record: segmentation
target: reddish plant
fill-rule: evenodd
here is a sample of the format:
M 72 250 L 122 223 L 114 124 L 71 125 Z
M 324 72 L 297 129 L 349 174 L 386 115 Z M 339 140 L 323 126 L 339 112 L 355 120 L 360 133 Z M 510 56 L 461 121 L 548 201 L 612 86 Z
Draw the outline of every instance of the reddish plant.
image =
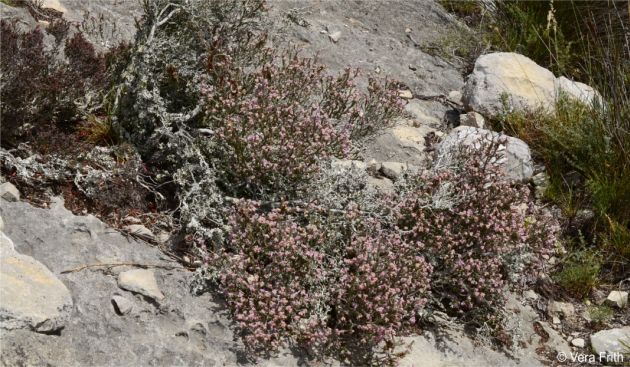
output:
M 353 363 L 373 363 L 378 353 L 387 360 L 394 361 L 395 338 L 415 325 L 417 315 L 424 305 L 431 268 L 418 253 L 418 248 L 403 241 L 399 234 L 382 228 L 377 221 L 363 217 L 358 210 L 351 208 L 344 214 L 336 217 L 322 208 L 311 205 L 299 208 L 286 205 L 265 213 L 257 202 L 244 201 L 237 203 L 230 220 L 232 231 L 228 248 L 210 262 L 219 269 L 219 277 L 225 297 L 245 343 L 253 352 L 276 351 L 281 347 L 289 345 L 298 346 L 317 353 L 318 357 L 335 355 Z
M 299 57 L 293 52 L 289 52 L 281 57 L 265 62 L 260 66 L 248 71 L 233 64 L 230 58 L 225 56 L 211 63 L 211 82 L 203 92 L 207 98 L 207 125 L 213 127 L 221 146 L 217 153 L 220 157 L 219 162 L 226 174 L 224 180 L 237 189 L 244 189 L 254 196 L 283 191 L 290 194 L 319 170 L 320 163 L 332 157 L 344 157 L 349 153 L 351 145 L 350 139 L 372 132 L 390 122 L 394 115 L 402 110 L 398 97 L 388 91 L 389 84 L 382 86 L 371 79 L 368 95 L 362 95 L 357 92 L 351 80 L 353 75 L 348 71 L 336 79 L 323 76 L 324 68 L 313 60 Z
M 506 181 L 497 169 L 476 151 L 467 151 L 468 158 L 464 160 L 459 168 L 425 173 L 414 180 L 415 185 L 398 207 L 398 225 L 405 234 L 406 240 L 424 244 L 424 253 L 434 269 L 431 285 L 434 292 L 448 309 L 471 319 L 492 316 L 491 311 L 502 303 L 504 287 L 514 273 L 522 273 L 524 268 L 535 266 L 540 263 L 539 256 L 549 252 L 554 246 L 557 227 L 553 221 L 536 213 L 527 188 Z

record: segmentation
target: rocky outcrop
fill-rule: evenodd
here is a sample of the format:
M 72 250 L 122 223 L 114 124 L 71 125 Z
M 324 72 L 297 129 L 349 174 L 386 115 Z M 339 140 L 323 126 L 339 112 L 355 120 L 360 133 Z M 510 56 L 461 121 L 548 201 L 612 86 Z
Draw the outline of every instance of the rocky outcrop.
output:
M 564 92 L 567 97 L 581 102 L 587 105 L 591 105 L 596 102 L 603 100 L 601 94 L 593 88 L 583 83 L 574 81 L 562 76 L 555 80 L 555 88 L 557 97 L 561 97 Z
M 73 307 L 73 301 L 67 288 L 51 271 L 42 264 L 31 257 L 19 254 L 16 250 L 13 243 L 4 233 L 0 232 L 0 329 L 10 330 L 19 329 L 26 329 L 44 333 L 54 333 L 63 328 Z
M 557 100 L 562 96 L 590 105 L 597 100 L 601 100 L 601 95 L 591 87 L 585 84 L 573 81 L 563 77 L 556 78 L 552 72 L 540 66 L 525 56 L 516 53 L 498 52 L 480 56 L 476 61 L 473 72 L 468 78 L 463 90 L 463 103 L 467 110 L 478 112 L 487 117 L 492 117 L 509 112 L 537 112 L 550 113 L 554 111 Z
M 15 251 L 31 256 L 47 266 L 72 294 L 74 307 L 59 335 L 46 335 L 26 329 L 3 330 L 0 334 L 0 365 L 103 366 L 128 365 L 178 365 L 193 366 L 226 365 L 297 366 L 304 357 L 285 351 L 268 360 L 251 361 L 241 358 L 244 346 L 234 338 L 225 309 L 211 292 L 195 297 L 189 290 L 195 276 L 171 261 L 158 249 L 143 242 L 128 238 L 108 227 L 91 215 L 75 216 L 65 209 L 61 201 L 56 199 L 50 210 L 35 208 L 24 202 L 0 202 L 0 213 L 7 221 L 7 235 L 15 240 Z M 514 308 L 509 321 L 526 341 L 527 348 L 514 350 L 510 356 L 474 342 L 465 332 L 447 321 L 439 331 L 427 331 L 421 335 L 407 338 L 405 342 L 413 342 L 410 353 L 400 362 L 400 366 L 416 366 L 432 360 L 432 366 L 468 366 L 472 364 L 511 366 L 540 366 L 535 351 L 541 340 L 531 341 L 533 323 L 539 318 L 531 307 L 522 305 L 511 296 L 508 307 Z M 165 296 L 159 303 L 149 302 L 139 287 L 129 293 L 119 288 L 120 280 L 130 274 L 159 278 L 159 291 Z M 13 242 L 1 241 L 3 253 L 13 251 Z M 153 265 L 151 270 L 133 268 L 128 264 Z M 387 163 L 386 167 L 398 166 Z
M 485 116 L 495 116 L 510 110 L 525 111 L 535 111 L 539 109 L 550 111 L 554 108 L 553 104 L 555 100 L 555 77 L 552 72 L 540 66 L 525 56 L 515 53 L 498 52 L 480 56 L 476 61 L 473 72 L 469 77 L 463 90 L 463 102 L 467 109 L 476 111 Z
M 437 149 L 434 167 L 439 168 L 449 167 L 453 165 L 462 147 L 467 147 L 478 149 L 485 143 L 491 144 L 494 143 L 499 144 L 496 152 L 497 156 L 494 162 L 502 171 L 507 179 L 519 181 L 527 181 L 532 177 L 533 171 L 533 163 L 528 145 L 520 139 L 503 135 L 492 131 L 465 126 L 461 126 L 452 130 L 439 145 Z

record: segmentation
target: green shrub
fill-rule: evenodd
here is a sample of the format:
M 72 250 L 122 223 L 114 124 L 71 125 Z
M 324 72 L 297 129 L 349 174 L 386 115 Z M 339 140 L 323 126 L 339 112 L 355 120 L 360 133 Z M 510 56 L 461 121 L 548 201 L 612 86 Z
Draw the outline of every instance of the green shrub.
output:
M 554 275 L 555 280 L 568 292 L 580 298 L 588 296 L 590 292 L 597 284 L 601 266 L 601 260 L 599 254 L 586 250 L 579 250 L 569 254 L 562 265 L 562 270 Z
M 607 324 L 607 323 L 611 321 L 614 315 L 614 310 L 606 305 L 602 305 L 596 306 L 594 305 L 587 308 L 587 311 L 592 323 L 599 326 L 603 326 Z

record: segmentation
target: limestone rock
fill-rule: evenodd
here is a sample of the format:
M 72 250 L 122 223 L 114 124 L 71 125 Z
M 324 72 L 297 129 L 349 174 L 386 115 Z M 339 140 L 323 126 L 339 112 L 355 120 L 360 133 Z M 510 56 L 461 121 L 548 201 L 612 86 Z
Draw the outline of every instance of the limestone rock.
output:
M 341 32 L 339 31 L 335 31 L 333 32 L 328 34 L 329 37 L 332 42 L 337 43 L 339 40 L 341 36 Z
M 485 126 L 485 120 L 483 116 L 476 112 L 472 111 L 465 114 L 460 115 L 460 125 L 463 126 L 467 126 L 479 128 L 484 128 Z
M 591 335 L 590 338 L 592 347 L 596 355 L 600 355 L 621 354 L 629 352 L 627 346 L 630 345 L 630 326 L 625 326 L 625 327 L 606 330 L 603 330 Z
M 10 256 L 14 254 L 15 252 L 15 247 L 11 239 L 5 235 L 1 230 L 0 233 L 0 257 Z
M 584 339 L 582 338 L 575 338 L 571 340 L 571 344 L 576 347 L 580 348 L 584 348 L 586 344 Z
M 411 91 L 409 90 L 399 90 L 398 93 L 399 96 L 404 99 L 412 99 L 413 97 L 413 95 Z
M 533 300 L 537 300 L 539 297 L 539 296 L 535 291 L 530 289 L 530 290 L 525 291 L 523 294 L 523 296 L 527 299 Z
M 120 273 L 118 277 L 118 286 L 123 289 L 144 295 L 155 300 L 160 300 L 164 299 L 164 295 L 159 288 L 153 271 L 144 269 L 134 269 Z
M 497 150 L 498 158 L 495 163 L 502 171 L 507 179 L 518 181 L 527 181 L 532 177 L 533 171 L 533 163 L 528 145 L 520 139 L 503 135 L 492 131 L 465 126 L 461 126 L 452 130 L 440 144 L 437 150 L 437 158 L 434 166 L 438 168 L 448 167 L 452 165 L 459 149 L 463 146 L 475 148 L 480 148 L 483 142 L 499 142 L 504 139 L 506 144 L 501 144 Z
M 572 303 L 553 301 L 549 305 L 547 311 L 552 316 L 562 316 L 565 318 L 569 318 L 575 316 L 575 309 Z
M 133 303 L 126 298 L 122 296 L 118 295 L 114 295 L 112 298 L 112 303 L 114 307 L 117 314 L 121 315 L 125 315 L 129 313 L 133 310 Z
M 5 254 L 5 249 L 10 248 L 11 244 L 3 233 L 1 240 L 2 244 L 2 255 L 0 259 L 0 328 L 8 330 L 19 329 L 28 329 L 43 333 L 50 333 L 55 332 L 63 328 L 73 308 L 73 301 L 69 291 L 66 287 L 46 266 L 29 256 L 22 255 L 16 252 Z
M 388 178 L 393 181 L 397 180 L 404 171 L 408 169 L 408 165 L 404 163 L 396 162 L 382 162 L 380 166 L 379 171 L 382 175 Z
M 540 109 L 550 111 L 554 111 L 555 93 L 555 83 L 556 79 L 552 72 L 540 66 L 530 59 L 517 53 L 497 52 L 480 56 L 476 61 L 473 72 L 469 77 L 463 90 L 463 98 L 464 106 L 469 110 L 477 111 L 487 117 L 495 116 L 505 112 L 505 109 L 520 111 L 535 111 Z
M 583 83 L 573 81 L 562 76 L 556 79 L 555 84 L 557 99 L 564 93 L 569 98 L 577 100 L 587 105 L 591 105 L 597 101 L 602 101 L 602 96 L 593 88 Z
M 384 162 L 393 161 L 408 164 L 414 166 L 421 166 L 429 160 L 430 156 L 426 150 L 425 139 L 430 135 L 439 133 L 439 131 L 425 125 L 417 127 L 400 125 L 385 130 L 377 135 L 362 154 L 365 161 L 369 161 L 373 159 L 379 162 Z
M 8 182 L 6 182 L 0 185 L 0 197 L 8 201 L 14 202 L 15 201 L 19 201 L 20 199 L 20 194 L 16 187 L 12 184 Z
M 611 306 L 620 308 L 624 308 L 628 303 L 628 292 L 624 291 L 612 291 L 608 296 L 605 301 L 605 303 Z
M 463 103 L 462 102 L 462 93 L 459 91 L 455 90 L 449 92 L 448 95 L 449 100 L 450 100 L 459 104 Z

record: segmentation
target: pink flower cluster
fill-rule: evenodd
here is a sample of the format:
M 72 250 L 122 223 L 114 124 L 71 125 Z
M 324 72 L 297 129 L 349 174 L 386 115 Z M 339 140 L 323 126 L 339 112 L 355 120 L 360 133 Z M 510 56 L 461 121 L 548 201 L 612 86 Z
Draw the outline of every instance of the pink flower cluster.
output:
M 403 241 L 397 233 L 382 229 L 377 221 L 366 219 L 351 211 L 336 223 L 346 223 L 340 226 L 322 220 L 323 210 L 314 206 L 298 209 L 286 206 L 264 213 L 256 201 L 241 201 L 236 205 L 229 222 L 233 229 L 229 247 L 222 256 L 223 271 L 221 277 L 224 295 L 246 345 L 253 351 L 273 351 L 292 343 L 324 355 L 333 353 L 355 361 L 357 347 L 367 352 L 379 347 L 384 353 L 393 351 L 395 337 L 415 324 L 417 315 L 424 305 L 432 267 L 418 254 L 418 249 Z
M 527 258 L 528 254 L 541 255 L 551 251 L 556 240 L 557 226 L 552 220 L 535 213 L 527 189 L 504 180 L 493 167 L 485 165 L 486 160 L 474 153 L 458 170 L 425 173 L 416 178 L 417 187 L 397 207 L 398 225 L 405 234 L 406 240 L 422 244 L 424 254 L 434 268 L 431 284 L 433 291 L 451 311 L 470 317 L 487 313 L 502 302 L 502 295 L 509 275 L 519 270 L 521 266 L 530 268 L 537 265 L 537 261 Z M 437 198 L 443 195 L 446 187 L 450 187 L 450 205 L 435 205 Z
M 228 57 L 212 66 L 213 81 L 202 91 L 207 101 L 207 113 L 206 124 L 212 126 L 222 147 L 220 163 L 232 187 L 248 186 L 259 192 L 290 192 L 318 171 L 321 162 L 332 157 L 344 158 L 351 150 L 351 138 L 357 137 L 360 129 L 364 135 L 390 123 L 394 115 L 401 112 L 401 103 L 394 91 L 389 91 L 390 83 L 382 85 L 371 79 L 368 95 L 358 93 L 352 81 L 355 75 L 348 71 L 336 79 L 325 76 L 323 67 L 311 59 L 301 58 L 291 52 L 257 67 L 248 69 L 235 66 Z

